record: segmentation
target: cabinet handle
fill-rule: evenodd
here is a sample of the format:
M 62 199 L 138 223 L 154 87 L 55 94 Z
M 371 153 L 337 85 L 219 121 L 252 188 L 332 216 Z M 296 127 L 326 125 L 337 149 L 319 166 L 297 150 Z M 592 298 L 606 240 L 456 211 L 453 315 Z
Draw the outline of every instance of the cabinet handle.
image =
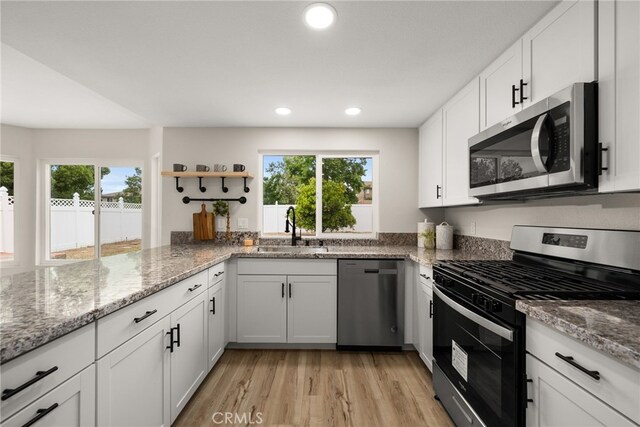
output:
M 214 277 L 218 277 L 223 274 L 224 274 L 224 271 L 220 271 L 220 272 L 214 274 Z
M 440 191 L 442 187 L 439 185 L 437 185 L 436 188 L 436 197 L 438 200 L 441 196 Z
M 157 313 L 157 309 L 155 309 L 151 311 L 146 311 L 146 312 L 143 316 L 134 318 L 134 322 L 137 323 L 138 323 L 156 313 Z
M 180 325 L 178 322 L 176 329 L 177 335 L 177 342 L 176 340 L 177 347 L 180 347 L 181 343 Z
M 582 366 L 574 361 L 574 358 L 571 356 L 565 356 L 561 354 L 558 351 L 554 354 L 559 358 L 576 368 L 584 373 L 588 375 L 596 380 L 600 380 L 600 375 L 598 371 L 590 370 L 587 369 Z
M 292 294 L 292 283 L 289 283 L 289 297 L 291 300 Z
M 45 409 L 38 409 L 36 412 L 36 416 L 35 416 L 25 423 L 22 427 L 29 427 L 33 425 L 41 419 L 43 418 L 54 410 L 59 406 L 58 403 L 55 403 L 49 407 Z
M 598 164 L 598 175 L 601 176 L 603 171 L 607 171 L 609 170 L 608 165 L 609 163 L 607 158 L 607 167 L 603 167 L 603 152 L 608 152 L 609 148 L 604 146 L 601 142 L 598 145 L 598 155 L 597 153 L 598 160 L 597 158 Z
M 174 352 L 174 348 L 173 343 L 174 345 L 173 334 L 173 329 L 175 328 L 170 328 L 170 331 L 167 332 L 166 335 L 170 335 L 170 342 L 168 346 L 166 346 L 166 349 L 170 349 L 171 354 L 172 353 Z
M 524 96 L 524 86 L 527 86 L 528 84 L 529 83 L 525 83 L 523 79 L 520 79 L 519 84 L 520 100 L 520 104 L 522 104 L 524 100 L 526 100 L 529 98 Z
M 512 85 L 512 108 L 513 108 L 517 107 L 515 106 L 521 103 L 517 101 L 516 100 L 516 91 L 520 91 L 519 90 L 515 85 Z
M 39 381 L 43 379 L 47 376 L 58 370 L 58 366 L 54 366 L 54 367 L 46 371 L 37 371 L 35 377 L 25 383 L 14 389 L 3 389 L 1 400 L 4 401 L 34 384 Z
M 285 285 L 283 281 L 281 290 L 282 296 L 282 298 L 285 298 Z
M 430 300 L 429 317 L 429 318 L 433 318 L 433 300 Z
M 527 383 L 533 383 L 533 379 L 529 379 L 525 374 L 525 395 L 524 393 L 525 401 L 525 408 L 528 408 L 528 403 L 533 403 L 534 400 L 529 398 L 528 395 L 528 387 Z
M 187 289 L 191 292 L 192 292 L 201 287 L 202 285 L 203 284 L 198 284 L 190 288 Z
M 215 314 L 215 297 L 213 297 L 210 301 L 212 302 L 212 306 L 211 313 Z
M 419 274 L 420 276 L 421 277 L 427 280 L 428 280 L 431 278 L 425 274 Z

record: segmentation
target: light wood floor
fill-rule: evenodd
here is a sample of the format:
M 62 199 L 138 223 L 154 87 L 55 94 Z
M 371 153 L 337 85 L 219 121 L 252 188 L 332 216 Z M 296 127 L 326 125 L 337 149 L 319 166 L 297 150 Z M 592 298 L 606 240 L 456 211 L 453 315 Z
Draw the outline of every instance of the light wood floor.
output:
M 253 420 L 253 425 L 306 426 L 360 426 L 364 427 L 385 426 L 452 426 L 451 422 L 439 402 L 435 400 L 431 382 L 431 375 L 415 352 L 390 353 L 342 352 L 327 350 L 227 350 L 173 425 L 175 427 L 247 425 Z M 229 423 L 224 422 L 225 411 L 245 418 Z M 211 420 L 216 412 L 215 421 Z

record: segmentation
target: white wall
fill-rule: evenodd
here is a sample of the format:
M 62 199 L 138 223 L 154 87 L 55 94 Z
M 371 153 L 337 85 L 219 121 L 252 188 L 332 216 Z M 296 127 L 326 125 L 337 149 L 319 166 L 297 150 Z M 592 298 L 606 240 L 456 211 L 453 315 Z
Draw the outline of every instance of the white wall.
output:
M 36 192 L 35 163 L 33 151 L 33 132 L 29 129 L 2 124 L 0 128 L 0 155 L 13 157 L 17 160 L 15 183 L 16 204 L 15 209 L 15 229 L 16 234 L 14 238 L 15 264 L 10 266 L 3 265 L 0 272 L 3 276 L 31 270 L 35 267 L 35 248 L 34 243 L 36 238 L 35 229 L 36 218 L 35 213 L 35 196 Z
M 424 218 L 417 206 L 417 156 L 418 136 L 417 129 L 359 129 L 281 128 L 164 128 L 163 158 L 164 170 L 170 170 L 173 163 L 184 163 L 193 171 L 196 163 L 203 163 L 211 166 L 215 163 L 231 164 L 244 163 L 248 172 L 257 176 L 259 171 L 259 150 L 297 150 L 320 151 L 324 150 L 379 151 L 380 214 L 379 212 L 380 232 L 415 232 L 416 223 Z M 170 231 L 187 231 L 192 229 L 192 214 L 199 209 L 196 203 L 185 205 L 180 201 L 185 194 L 194 197 L 238 197 L 244 195 L 249 199 L 245 206 L 232 202 L 232 230 L 237 230 L 237 217 L 248 218 L 250 231 L 258 231 L 258 183 L 256 178 L 248 183 L 251 190 L 248 194 L 242 193 L 242 180 L 228 180 L 229 193 L 222 193 L 219 179 L 204 180 L 208 191 L 201 194 L 197 187 L 197 180 L 183 180 L 184 193 L 177 193 L 173 178 L 165 177 L 163 181 L 163 243 L 169 243 Z
M 640 230 L 640 194 L 620 194 L 600 195 L 556 198 L 519 203 L 449 208 L 445 209 L 445 220 L 456 227 L 456 234 L 462 234 L 504 240 L 510 240 L 512 226 L 517 224 L 616 229 Z M 475 233 L 473 233 L 473 223 L 475 223 Z

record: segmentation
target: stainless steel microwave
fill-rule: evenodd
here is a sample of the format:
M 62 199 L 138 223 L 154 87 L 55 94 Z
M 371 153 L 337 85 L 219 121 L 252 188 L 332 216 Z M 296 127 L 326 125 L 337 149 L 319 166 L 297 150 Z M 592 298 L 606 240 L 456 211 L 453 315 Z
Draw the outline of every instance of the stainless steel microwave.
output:
M 575 83 L 569 87 L 531 106 L 469 139 L 470 173 L 470 195 L 483 199 L 512 199 L 550 196 L 597 189 L 599 153 L 597 138 L 597 83 Z

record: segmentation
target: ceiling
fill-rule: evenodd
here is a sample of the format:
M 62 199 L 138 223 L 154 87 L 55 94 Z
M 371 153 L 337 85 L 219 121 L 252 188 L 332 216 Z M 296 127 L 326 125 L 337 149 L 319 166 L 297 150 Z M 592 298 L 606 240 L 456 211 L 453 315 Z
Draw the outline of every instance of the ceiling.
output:
M 301 21 L 304 8 L 311 2 L 233 1 L 69 1 L 1 1 L 2 77 L 2 123 L 38 128 L 128 128 L 156 126 L 196 127 L 267 126 L 342 127 L 416 127 L 555 5 L 553 1 L 376 1 L 332 2 L 339 16 L 335 25 L 326 31 L 311 30 Z M 345 116 L 344 108 L 357 105 L 364 110 L 358 117 Z M 286 117 L 274 115 L 274 107 L 289 106 L 294 112 Z

